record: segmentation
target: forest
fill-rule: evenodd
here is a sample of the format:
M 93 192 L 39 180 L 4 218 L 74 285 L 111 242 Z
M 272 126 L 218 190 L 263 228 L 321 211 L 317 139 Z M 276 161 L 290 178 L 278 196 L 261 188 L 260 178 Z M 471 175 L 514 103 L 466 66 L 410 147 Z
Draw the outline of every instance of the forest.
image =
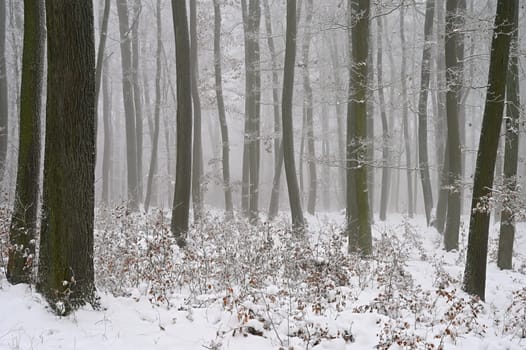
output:
M 526 115 L 520 95 L 526 88 L 526 5 L 515 0 L 0 0 L 0 312 L 0 349 L 343 349 L 416 350 L 475 349 L 518 350 L 526 348 Z

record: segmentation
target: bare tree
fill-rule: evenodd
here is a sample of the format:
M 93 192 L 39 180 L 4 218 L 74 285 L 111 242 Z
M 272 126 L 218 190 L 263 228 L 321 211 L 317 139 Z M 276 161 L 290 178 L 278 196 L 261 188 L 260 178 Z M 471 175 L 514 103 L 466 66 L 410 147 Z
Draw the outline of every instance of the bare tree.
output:
M 507 73 L 508 68 L 510 43 L 513 31 L 515 14 L 518 10 L 518 0 L 499 0 L 497 4 L 494 32 L 492 39 L 488 80 L 485 105 L 475 171 L 466 261 L 463 284 L 463 290 L 470 294 L 478 296 L 485 301 L 485 290 L 488 238 L 488 231 L 491 211 L 487 207 L 488 201 L 491 196 L 494 177 L 494 171 L 500 131 L 502 125 Z

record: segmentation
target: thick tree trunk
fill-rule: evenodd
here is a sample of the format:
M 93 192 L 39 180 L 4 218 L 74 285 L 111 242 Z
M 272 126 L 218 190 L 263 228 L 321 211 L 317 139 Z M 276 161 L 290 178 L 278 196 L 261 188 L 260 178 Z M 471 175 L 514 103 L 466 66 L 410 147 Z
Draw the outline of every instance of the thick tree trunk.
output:
M 447 251 L 458 249 L 458 243 L 461 209 L 461 199 L 460 195 L 461 177 L 461 157 L 458 110 L 459 94 L 461 83 L 458 79 L 457 73 L 459 68 L 457 51 L 458 47 L 458 28 L 459 22 L 457 17 L 458 13 L 458 2 L 455 0 L 447 0 L 446 5 L 446 41 L 445 46 L 446 54 L 446 80 L 448 88 L 446 95 L 447 133 L 448 154 L 449 158 L 447 214 L 444 235 L 444 246 Z
M 65 314 L 86 303 L 96 304 L 95 293 L 93 255 L 94 205 L 96 117 L 95 89 L 96 90 L 93 10 L 91 1 L 46 0 L 46 5 L 48 44 L 47 107 L 42 216 L 38 277 L 37 287 L 58 314 Z
M 228 218 L 233 216 L 233 204 L 230 180 L 230 150 L 228 128 L 226 117 L 223 94 L 222 81 L 222 66 L 221 62 L 222 58 L 221 51 L 221 9 L 219 0 L 214 0 L 214 57 L 215 79 L 215 86 L 218 110 L 219 121 L 221 130 L 222 146 L 222 155 L 223 181 L 225 200 L 225 207 L 226 217 Z
M 519 11 L 516 9 L 513 19 L 512 40 L 510 52 L 508 74 L 507 72 L 506 97 L 507 101 L 506 108 L 506 121 L 505 119 L 506 130 L 504 168 L 504 182 L 505 188 L 509 191 L 512 196 L 518 192 L 517 183 L 517 174 L 519 142 L 520 116 L 521 109 L 519 87 L 519 56 L 518 15 Z M 501 269 L 512 269 L 512 262 L 513 244 L 515 232 L 515 212 L 512 205 L 508 207 L 505 205 L 501 213 L 501 218 L 498 255 L 497 264 Z
M 377 71 L 378 91 L 380 112 L 382 128 L 382 174 L 381 187 L 380 210 L 379 216 L 381 221 L 386 221 L 387 206 L 389 199 L 390 171 L 388 164 L 389 154 L 389 144 L 390 142 L 388 122 L 386 114 L 386 108 L 383 84 L 383 59 L 382 44 L 383 26 L 381 16 L 376 19 L 377 25 Z
M 426 5 L 426 13 L 424 27 L 424 46 L 422 56 L 420 91 L 418 109 L 418 124 L 419 164 L 420 176 L 422 185 L 426 218 L 428 226 L 431 222 L 431 214 L 433 203 L 429 169 L 427 139 L 427 107 L 431 67 L 432 34 L 434 11 L 434 0 L 427 0 Z
M 192 190 L 192 197 L 194 220 L 196 223 L 200 220 L 202 213 L 202 188 L 201 184 L 202 178 L 202 151 L 201 128 L 201 105 L 198 87 L 199 78 L 197 29 L 197 16 L 196 1 L 190 1 L 189 13 L 190 23 L 190 45 L 191 75 L 192 84 L 191 88 L 193 108 L 193 135 Z
M 40 151 L 41 145 L 40 128 L 43 75 L 44 44 L 45 40 L 44 31 L 45 26 L 44 17 L 44 5 L 42 0 L 25 0 L 24 5 L 24 31 L 21 92 L 19 136 L 17 177 L 14 206 L 9 238 L 10 248 L 6 275 L 9 282 L 13 284 L 31 282 L 32 262 L 35 257 L 35 241 L 37 230 L 39 183 L 40 177 Z
M 136 127 L 133 86 L 133 78 L 132 55 L 131 42 L 129 32 L 127 0 L 117 0 L 117 6 L 119 21 L 120 40 L 121 58 L 123 98 L 125 114 L 126 142 L 127 176 L 128 207 L 132 210 L 137 210 L 138 206 L 138 185 L 137 160 Z
M 285 58 L 282 97 L 282 112 L 283 150 L 285 170 L 287 182 L 289 197 L 293 229 L 298 232 L 304 231 L 305 223 L 302 210 L 299 189 L 296 174 L 296 170 L 294 158 L 293 123 L 293 102 L 294 80 L 294 71 L 295 65 L 297 28 L 296 21 L 296 0 L 287 0 L 287 18 L 286 41 Z
M 406 83 L 407 78 L 406 69 L 406 59 L 407 55 L 406 53 L 404 21 L 404 4 L 400 8 L 400 35 L 402 55 L 401 72 L 402 117 L 405 151 L 405 155 L 407 171 L 406 170 L 407 188 L 407 207 L 408 215 L 411 219 L 414 213 L 412 172 L 411 165 L 411 151 L 409 130 L 408 113 L 407 84 Z
M 153 180 L 155 175 L 158 161 L 158 146 L 159 142 L 160 120 L 161 94 L 161 78 L 162 64 L 161 60 L 162 50 L 162 23 L 161 0 L 157 0 L 156 9 L 157 39 L 156 66 L 155 87 L 155 96 L 154 119 L 152 142 L 152 149 L 149 169 L 147 181 L 146 195 L 145 197 L 144 208 L 145 212 L 148 212 L 152 195 Z
M 177 118 L 176 177 L 172 213 L 171 229 L 177 240 L 178 246 L 183 247 L 186 243 L 186 236 L 189 225 L 189 217 L 192 159 L 192 106 L 191 83 L 190 40 L 189 38 L 187 14 L 185 1 L 172 0 L 172 10 L 176 48 L 177 101 Z
M 366 101 L 367 97 L 369 38 L 370 4 L 369 0 L 351 0 L 349 4 L 349 19 L 352 13 L 355 16 L 350 24 L 352 28 L 349 46 L 350 52 L 350 75 L 347 138 L 347 159 L 350 164 L 347 173 L 347 191 L 348 203 L 354 201 L 356 211 L 352 211 L 352 206 L 348 204 L 348 223 L 349 251 L 358 252 L 363 255 L 370 255 L 372 251 L 372 239 L 370 221 L 367 176 L 367 166 L 363 161 L 366 157 L 366 151 L 363 142 L 367 137 L 367 110 Z M 349 219 L 355 222 L 350 224 Z M 350 198 L 354 194 L 356 198 Z
M 485 291 L 488 235 L 490 212 L 485 206 L 491 195 L 498 142 L 503 116 L 506 80 L 509 58 L 509 51 L 515 14 L 518 10 L 518 0 L 498 0 L 497 9 L 491 47 L 490 62 L 485 106 L 476 164 L 471 211 L 466 262 L 464 274 L 463 290 L 470 294 L 478 296 L 485 301 Z

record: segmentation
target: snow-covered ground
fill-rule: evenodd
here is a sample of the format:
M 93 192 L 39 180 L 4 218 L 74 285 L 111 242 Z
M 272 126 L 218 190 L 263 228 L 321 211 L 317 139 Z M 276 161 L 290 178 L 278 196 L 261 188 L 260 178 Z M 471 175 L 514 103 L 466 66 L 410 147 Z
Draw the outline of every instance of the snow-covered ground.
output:
M 342 216 L 322 214 L 316 218 L 310 217 L 309 240 L 303 240 L 286 231 L 284 222 L 271 226 L 263 225 L 253 232 L 246 224 L 222 225 L 218 219 L 192 231 L 188 253 L 183 253 L 163 236 L 164 229 L 150 229 L 144 218 L 99 226 L 97 238 L 97 276 L 102 308 L 96 311 L 87 306 L 66 317 L 60 317 L 51 313 L 40 295 L 27 285 L 10 286 L 2 276 L 0 280 L 0 349 L 256 349 L 439 349 L 455 349 L 514 350 L 526 348 L 526 314 L 526 224 L 519 225 L 515 241 L 514 271 L 500 271 L 495 264 L 496 234 L 494 229 L 491 238 L 485 304 L 473 299 L 461 291 L 467 224 L 462 228 L 460 252 L 447 253 L 441 249 L 441 235 L 426 227 L 422 218 L 408 220 L 400 216 L 391 217 L 388 223 L 377 222 L 374 226 L 375 257 L 367 260 L 347 255 L 345 239 L 339 234 Z M 152 226 L 161 225 L 158 218 L 151 221 Z M 115 242 L 109 247 L 107 240 Z

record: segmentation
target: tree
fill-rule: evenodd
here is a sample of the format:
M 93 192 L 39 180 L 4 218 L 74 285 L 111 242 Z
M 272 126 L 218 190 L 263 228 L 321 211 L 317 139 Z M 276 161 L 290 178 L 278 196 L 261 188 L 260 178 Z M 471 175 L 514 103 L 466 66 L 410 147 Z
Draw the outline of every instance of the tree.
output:
M 513 18 L 512 45 L 510 51 L 509 64 L 506 82 L 506 117 L 505 121 L 506 129 L 505 144 L 504 167 L 504 177 L 503 181 L 506 188 L 510 195 L 517 192 L 517 174 L 519 142 L 520 114 L 521 108 L 520 104 L 519 81 L 519 66 L 518 62 L 519 58 L 518 15 L 519 11 L 516 10 Z M 512 262 L 513 244 L 515 232 L 515 212 L 512 205 L 510 208 L 505 206 L 501 213 L 501 218 L 498 255 L 497 264 L 501 269 L 512 269 Z
M 232 194 L 230 180 L 230 150 L 228 130 L 225 111 L 222 83 L 221 58 L 221 9 L 219 0 L 214 0 L 214 57 L 215 79 L 215 86 L 217 102 L 219 121 L 221 130 L 222 144 L 223 185 L 224 186 L 225 204 L 225 210 L 228 218 L 233 215 L 233 207 Z
M 151 198 L 153 181 L 154 176 L 157 165 L 158 151 L 160 120 L 161 94 L 161 76 L 162 64 L 161 60 L 162 50 L 162 23 L 161 4 L 161 0 L 157 0 L 156 10 L 157 32 L 157 41 L 156 64 L 155 87 L 155 97 L 154 118 L 154 122 L 152 142 L 152 149 L 149 169 L 144 207 L 145 211 L 147 212 L 149 207 Z
M 363 255 L 370 255 L 372 251 L 372 239 L 370 221 L 367 175 L 367 167 L 364 163 L 366 156 L 366 151 L 364 143 L 367 137 L 367 108 L 366 103 L 368 91 L 368 68 L 369 38 L 370 0 L 350 0 L 349 5 L 349 17 L 351 17 L 350 55 L 349 76 L 349 99 L 347 121 L 347 160 L 348 164 L 347 175 L 347 227 L 349 239 L 349 250 L 353 252 L 359 252 Z
M 287 0 L 286 25 L 286 41 L 283 82 L 282 99 L 282 138 L 284 162 L 290 205 L 293 229 L 297 232 L 301 232 L 305 226 L 305 222 L 302 210 L 294 157 L 293 122 L 293 103 L 294 81 L 294 71 L 296 55 L 296 38 L 297 34 L 296 11 L 296 0 Z
M 198 58 L 197 23 L 197 16 L 196 1 L 189 1 L 190 19 L 190 44 L 191 78 L 192 82 L 191 87 L 194 119 L 193 120 L 193 135 L 192 190 L 192 197 L 194 217 L 194 221 L 198 221 L 202 213 L 202 188 L 201 184 L 203 171 L 202 166 L 202 152 L 201 129 L 201 106 L 198 87 L 199 78 L 198 71 Z
M 487 91 L 475 171 L 466 261 L 463 284 L 463 290 L 470 294 L 479 296 L 483 301 L 485 297 L 485 289 L 488 237 L 488 231 L 491 211 L 487 205 L 492 193 L 491 189 L 493 185 L 494 173 L 499 137 L 503 116 L 504 102 L 511 36 L 513 31 L 515 14 L 518 10 L 518 0 L 498 0 L 491 49 Z
M 408 109 L 407 86 L 406 82 L 407 78 L 406 68 L 407 50 L 405 42 L 405 34 L 404 23 L 405 17 L 404 12 L 405 6 L 402 2 L 400 9 L 400 34 L 402 55 L 401 60 L 401 84 L 402 106 L 402 119 L 404 139 L 404 144 L 407 172 L 407 189 L 408 193 L 407 197 L 408 207 L 408 216 L 412 218 L 414 213 L 413 192 L 413 186 L 411 164 L 411 149 L 409 132 Z
M 448 88 L 446 95 L 447 137 L 448 163 L 448 180 L 447 184 L 448 192 L 446 225 L 444 233 L 444 246 L 447 251 L 458 249 L 458 241 L 461 210 L 460 180 L 461 182 L 461 156 L 459 126 L 459 100 L 461 85 L 459 78 L 458 73 L 461 68 L 459 64 L 458 53 L 459 30 L 461 22 L 459 19 L 458 1 L 454 0 L 447 0 L 446 5 L 446 33 L 445 52 L 446 74 L 446 81 Z
M 10 246 L 7 270 L 7 278 L 11 284 L 30 283 L 32 270 L 31 268 L 35 253 L 35 241 L 37 230 L 39 183 L 40 175 L 40 126 L 43 74 L 44 44 L 44 6 L 43 1 L 27 0 L 24 3 L 24 34 L 21 90 L 18 165 L 14 207 L 9 236 Z
M 8 128 L 8 93 L 7 78 L 6 59 L 5 55 L 6 49 L 6 37 L 7 33 L 6 28 L 6 0 L 0 0 L 0 180 L 2 180 L 4 175 L 7 150 Z
M 434 0 L 426 0 L 426 11 L 424 27 L 424 46 L 422 56 L 420 91 L 418 109 L 418 128 L 419 150 L 419 167 L 422 186 L 427 224 L 430 225 L 431 219 L 431 213 L 433 205 L 432 193 L 430 179 L 428 159 L 427 140 L 427 107 L 431 65 L 432 34 L 434 11 Z
M 311 37 L 311 31 L 313 8 L 313 0 L 307 0 L 305 13 L 306 19 L 304 40 L 302 49 L 303 53 L 303 76 L 304 98 L 304 108 L 306 127 L 307 149 L 307 162 L 309 170 L 309 187 L 307 207 L 307 211 L 312 215 L 314 215 L 315 211 L 317 187 L 317 181 L 315 155 L 315 144 L 313 118 L 313 96 L 310 78 L 310 70 L 309 53 Z
M 189 223 L 190 192 L 191 186 L 192 144 L 192 106 L 191 81 L 190 43 L 188 29 L 187 11 L 185 1 L 172 0 L 172 10 L 176 48 L 177 104 L 177 131 L 176 164 L 176 178 L 172 214 L 171 229 L 177 240 L 178 245 L 181 247 L 185 245 L 186 235 Z
M 117 0 L 117 6 L 119 23 L 121 58 L 122 76 L 122 85 L 125 116 L 126 140 L 127 179 L 128 205 L 130 209 L 135 210 L 138 208 L 138 187 L 136 129 L 133 83 L 132 51 L 128 16 L 127 0 Z
M 382 60 L 383 52 L 382 37 L 383 29 L 381 17 L 377 17 L 377 71 L 378 91 L 382 129 L 382 175 L 381 188 L 380 211 L 380 215 L 379 213 L 380 220 L 385 221 L 386 217 L 387 207 L 389 195 L 390 171 L 387 163 L 389 156 L 389 129 L 385 106 L 386 106 L 385 101 L 383 85 L 383 58 Z
M 273 102 L 274 124 L 274 174 L 268 217 L 270 221 L 277 215 L 279 207 L 280 186 L 281 182 L 281 176 L 283 165 L 283 151 L 282 147 L 280 105 L 279 95 L 278 58 L 276 52 L 273 35 L 272 25 L 269 5 L 268 0 L 264 0 L 263 4 L 266 32 L 268 46 L 271 57 L 272 73 L 272 94 Z
M 46 13 L 48 40 L 48 70 L 45 153 L 42 215 L 38 279 L 37 288 L 46 298 L 57 313 L 66 314 L 87 302 L 94 304 L 95 296 L 93 253 L 95 158 L 95 127 L 96 123 L 95 78 L 95 62 L 93 9 L 91 1 L 46 0 Z
M 143 177 L 142 173 L 143 165 L 142 166 L 143 160 L 142 152 L 143 146 L 143 109 L 141 95 L 141 90 L 139 80 L 140 79 L 139 72 L 139 29 L 141 9 L 141 0 L 134 0 L 133 6 L 133 11 L 134 19 L 131 27 L 132 67 L 131 75 L 133 87 L 133 100 L 135 116 L 135 127 L 136 149 L 137 182 L 137 187 L 136 191 L 137 199 L 137 203 L 142 199 L 143 191 Z

